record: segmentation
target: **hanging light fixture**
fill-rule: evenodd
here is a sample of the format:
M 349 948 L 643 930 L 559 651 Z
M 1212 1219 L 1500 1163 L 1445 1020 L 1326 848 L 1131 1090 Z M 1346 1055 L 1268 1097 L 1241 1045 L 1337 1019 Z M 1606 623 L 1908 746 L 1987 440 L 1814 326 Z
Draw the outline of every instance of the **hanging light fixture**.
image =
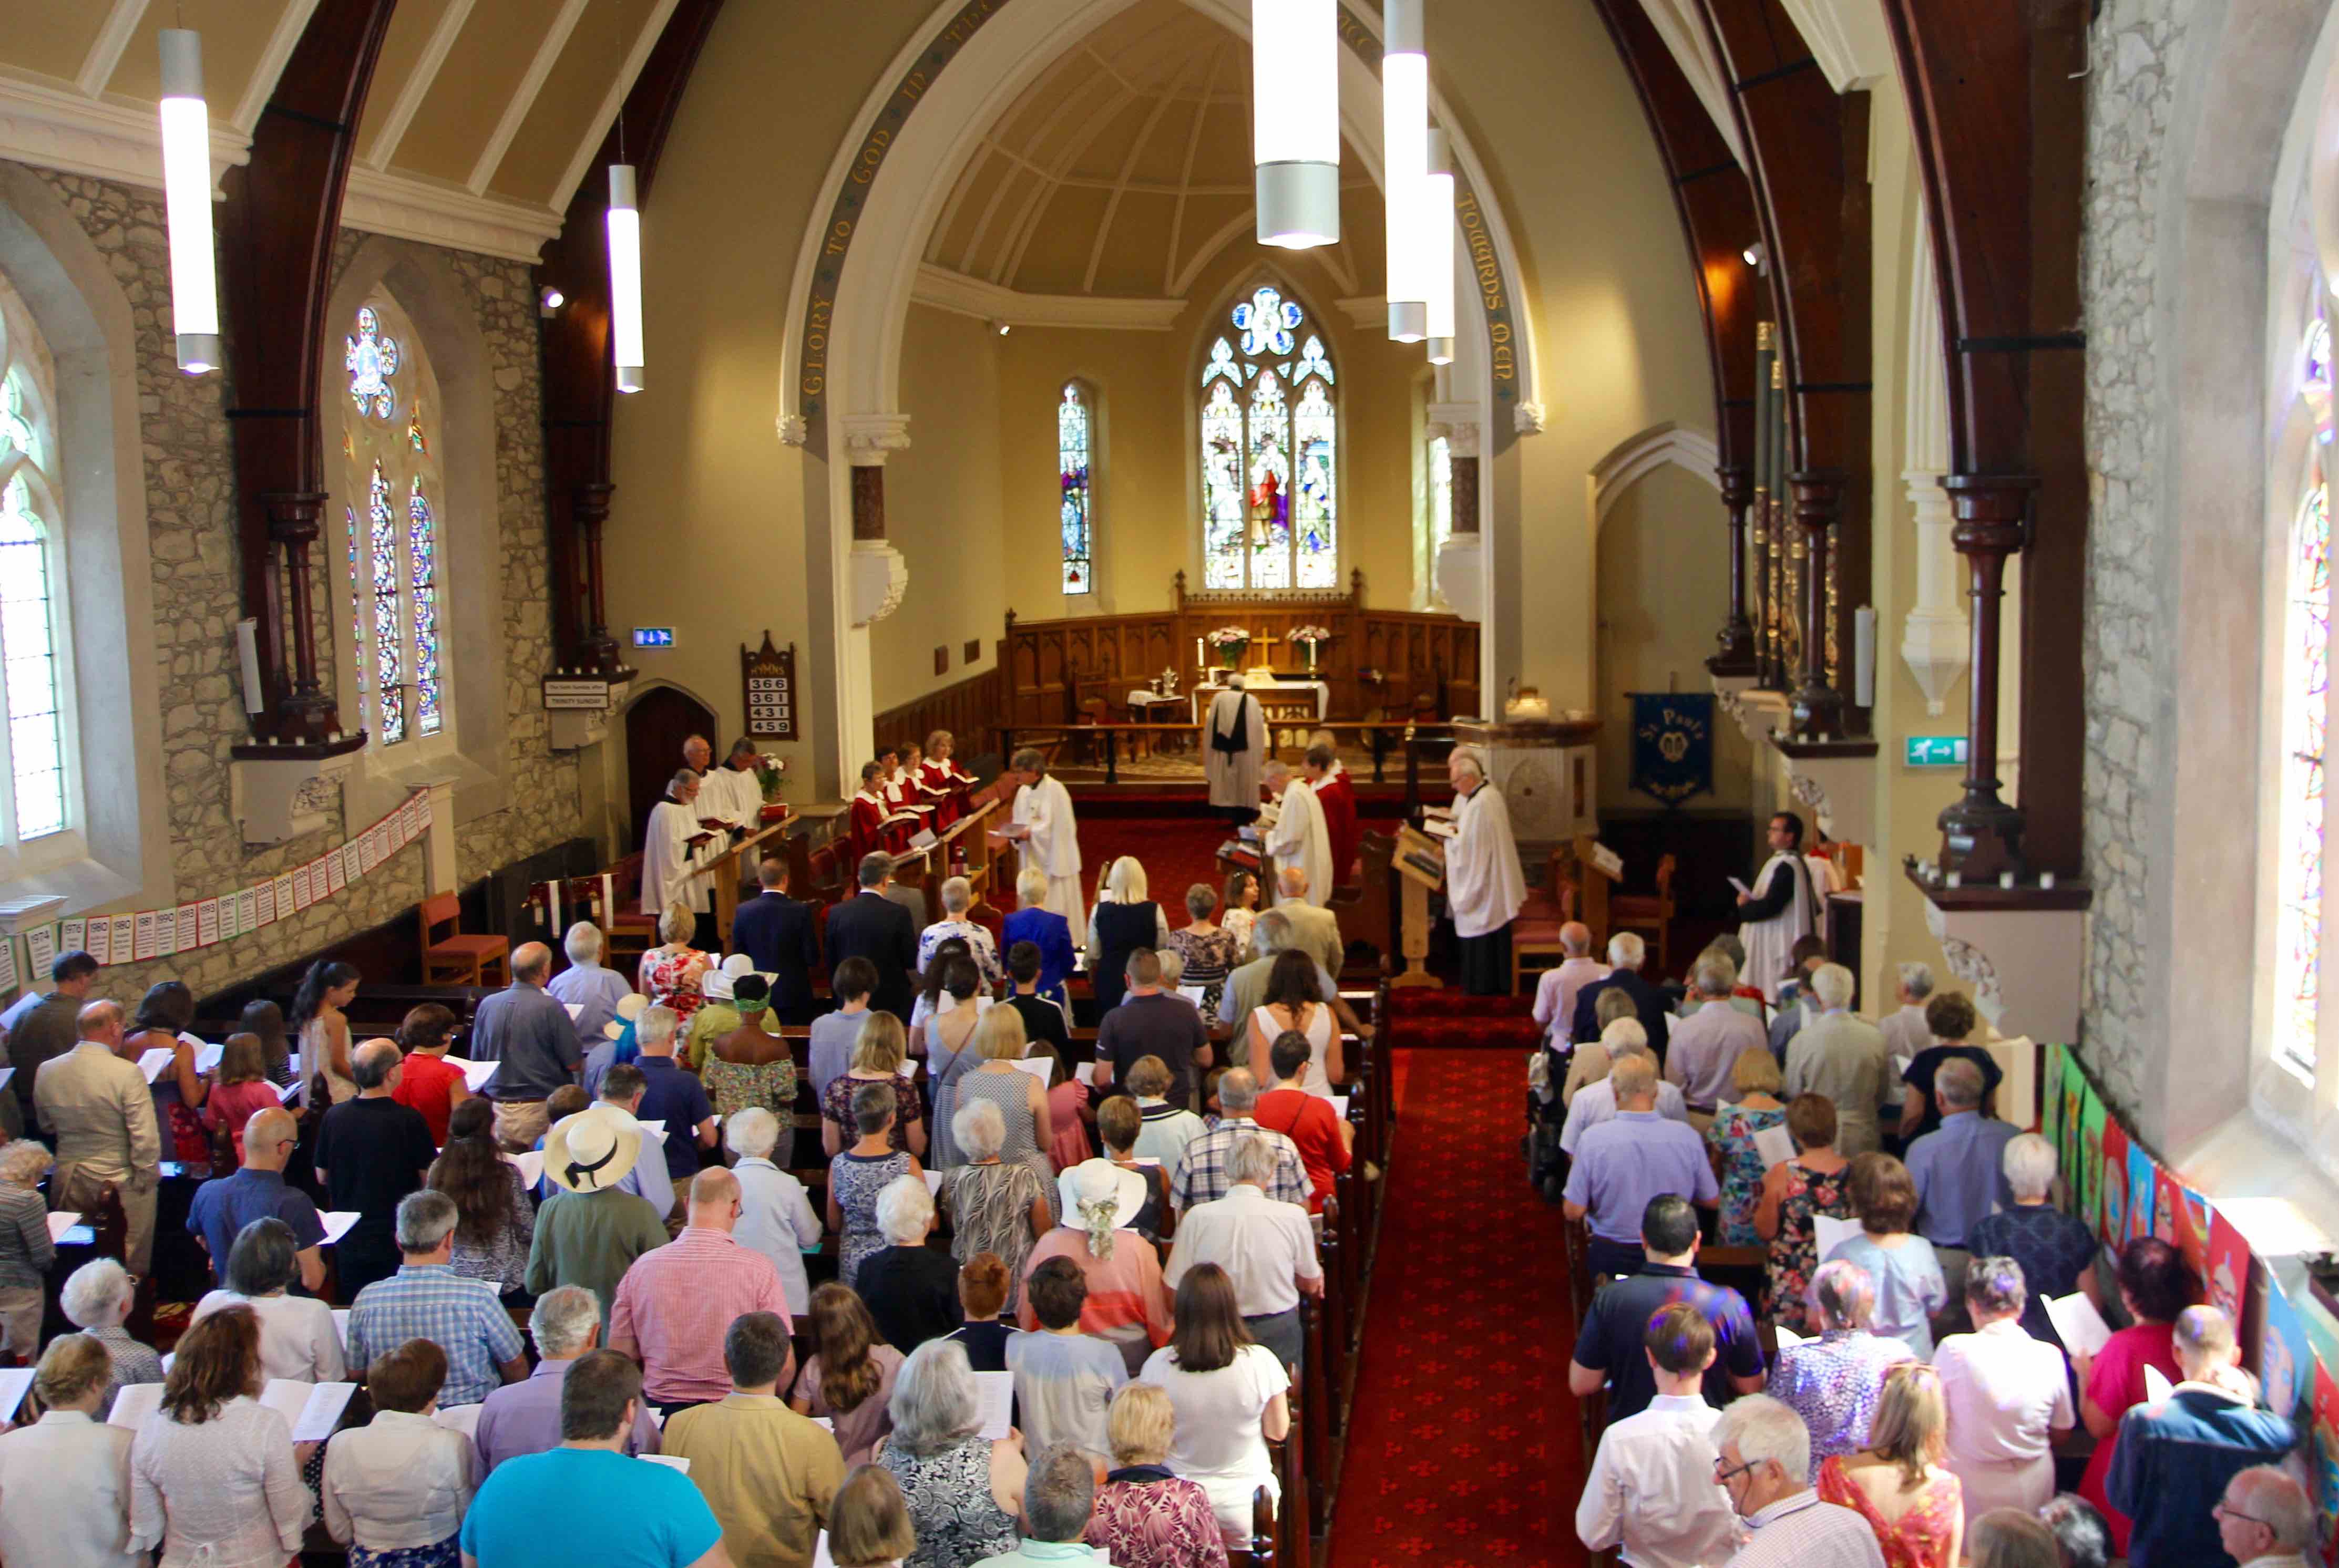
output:
M 1421 181 L 1421 218 L 1407 243 L 1417 250 L 1426 294 L 1425 322 L 1428 359 L 1432 364 L 1446 365 L 1454 360 L 1457 308 L 1455 258 L 1456 239 L 1456 194 L 1447 133 L 1441 128 L 1432 128 L 1426 133 L 1426 173 Z
M 621 163 L 609 165 L 610 195 L 607 218 L 611 300 L 612 337 L 617 391 L 629 393 L 644 389 L 644 363 L 639 221 L 637 204 L 635 166 Z
M 1252 0 L 1254 148 L 1258 242 L 1292 250 L 1336 243 L 1339 237 L 1337 57 L 1337 0 Z
M 203 94 L 200 35 L 191 29 L 163 29 L 159 34 L 161 73 L 160 113 L 172 282 L 172 303 L 178 367 L 192 376 L 209 372 L 220 364 L 221 350 L 211 192 L 208 114 Z
M 1419 233 L 1425 218 L 1427 120 L 1427 66 L 1424 37 L 1424 0 L 1385 0 L 1382 71 L 1387 315 L 1389 339 L 1401 342 L 1418 342 L 1426 337 L 1426 286 Z

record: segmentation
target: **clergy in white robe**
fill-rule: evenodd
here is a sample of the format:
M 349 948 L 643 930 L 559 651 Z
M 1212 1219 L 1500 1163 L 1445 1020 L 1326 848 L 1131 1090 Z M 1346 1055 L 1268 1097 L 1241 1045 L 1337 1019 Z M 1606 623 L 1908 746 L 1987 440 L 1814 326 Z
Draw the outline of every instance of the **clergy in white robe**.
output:
M 1445 847 L 1446 895 L 1458 940 L 1464 989 L 1472 995 L 1506 994 L 1511 983 L 1511 923 L 1525 899 L 1525 882 L 1504 796 L 1485 777 L 1484 764 L 1475 750 L 1458 747 L 1449 759 L 1449 778 L 1455 790 L 1454 833 Z
M 686 768 L 676 775 L 666 796 L 652 810 L 645 833 L 641 883 L 641 912 L 656 917 L 673 903 L 681 903 L 712 924 L 713 889 L 710 878 L 699 868 L 714 845 L 707 831 L 700 825 L 697 805 L 702 783 L 696 774 Z M 693 844 L 694 837 L 706 842 Z
M 1072 804 L 1063 784 L 1046 772 L 1046 758 L 1034 748 L 1018 750 L 1009 766 L 1020 779 L 1005 835 L 1021 844 L 1021 870 L 1039 870 L 1048 880 L 1048 891 L 1041 906 L 1066 918 L 1073 932 L 1086 932 L 1087 917 L 1081 877 L 1081 859 Z
M 1262 705 L 1244 690 L 1244 677 L 1239 674 L 1228 676 L 1228 689 L 1214 696 L 1206 714 L 1203 756 L 1210 807 L 1239 821 L 1248 822 L 1257 813 L 1261 767 L 1267 756 L 1267 730 Z
M 1278 801 L 1275 820 L 1264 835 L 1263 849 L 1278 868 L 1296 865 L 1306 872 L 1306 891 L 1296 897 L 1278 886 L 1275 902 L 1302 902 L 1318 908 L 1326 906 L 1335 883 L 1330 836 L 1321 803 L 1312 789 L 1279 760 L 1269 760 L 1262 769 L 1263 782 Z
M 762 788 L 753 767 L 757 754 L 752 743 L 744 738 L 735 743 L 728 761 L 703 774 L 697 807 L 701 817 L 719 820 L 737 828 L 754 829 L 758 823 L 764 801 Z
M 1815 932 L 1820 902 L 1801 848 L 1803 827 L 1799 815 L 1781 812 L 1771 818 L 1767 836 L 1772 853 L 1749 893 L 1737 901 L 1747 962 L 1742 972 L 1762 988 L 1767 1001 L 1778 1005 L 1780 989 L 1792 964 L 1792 948 L 1798 940 Z

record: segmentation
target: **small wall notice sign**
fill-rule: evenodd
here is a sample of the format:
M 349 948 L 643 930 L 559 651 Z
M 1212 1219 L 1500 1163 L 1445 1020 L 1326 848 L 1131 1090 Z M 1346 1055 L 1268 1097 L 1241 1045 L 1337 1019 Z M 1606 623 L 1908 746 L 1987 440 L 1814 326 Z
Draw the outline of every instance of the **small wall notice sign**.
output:
M 776 649 L 766 630 L 759 651 L 741 646 L 746 734 L 755 738 L 790 741 L 798 739 L 796 715 L 795 647 L 792 642 L 785 650 Z

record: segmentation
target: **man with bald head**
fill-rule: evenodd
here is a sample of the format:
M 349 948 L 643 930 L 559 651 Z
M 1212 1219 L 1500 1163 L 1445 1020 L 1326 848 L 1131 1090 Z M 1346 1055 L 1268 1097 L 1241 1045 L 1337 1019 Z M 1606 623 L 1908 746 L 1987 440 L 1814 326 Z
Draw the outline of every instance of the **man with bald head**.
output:
M 283 1172 L 298 1140 L 297 1120 L 288 1110 L 275 1107 L 256 1111 L 244 1125 L 244 1164 L 232 1174 L 207 1179 L 195 1192 L 185 1228 L 204 1245 L 217 1277 L 224 1283 L 228 1259 L 235 1239 L 246 1226 L 261 1218 L 279 1218 L 291 1228 L 296 1242 L 302 1287 L 313 1294 L 324 1287 L 325 1267 L 321 1250 L 325 1234 L 317 1209 L 307 1195 L 285 1182 Z
M 82 1004 L 76 1019 L 77 1041 L 73 1049 L 39 1066 L 33 1099 L 38 1125 L 54 1138 L 57 1161 L 49 1189 L 52 1208 L 95 1215 L 105 1186 L 116 1187 L 127 1224 L 124 1266 L 134 1275 L 144 1276 L 151 1261 L 162 1149 L 151 1090 L 138 1067 L 122 1055 L 124 1032 L 122 1009 L 114 1002 L 100 1001 Z
M 396 1274 L 402 1259 L 395 1228 L 400 1200 L 421 1188 L 437 1151 L 423 1115 L 392 1098 L 401 1075 L 401 1055 L 395 1041 L 376 1039 L 357 1046 L 351 1056 L 352 1077 L 359 1095 L 328 1110 L 320 1127 L 314 1151 L 315 1176 L 331 1210 L 358 1213 L 360 1218 L 336 1246 L 340 1295 L 351 1301 L 364 1286 Z
M 1587 984 L 1609 977 L 1611 967 L 1592 956 L 1593 935 L 1584 922 L 1570 921 L 1561 926 L 1558 935 L 1564 956 L 1562 963 L 1540 975 L 1533 1016 L 1546 1031 L 1550 1046 L 1564 1052 L 1570 1041 L 1577 996 Z
M 1281 897 L 1275 907 L 1287 917 L 1295 938 L 1293 944 L 1310 953 L 1336 980 L 1345 964 L 1346 947 L 1335 912 L 1312 897 L 1308 871 L 1298 864 L 1286 864 L 1278 869 L 1278 886 Z
M 549 1128 L 545 1101 L 555 1090 L 577 1080 L 585 1049 L 567 1009 L 545 989 L 552 962 L 549 947 L 531 941 L 510 954 L 511 985 L 479 1003 L 470 1038 L 470 1060 L 501 1063 L 483 1090 L 495 1103 L 494 1135 L 507 1150 L 515 1154 L 533 1149 Z
M 790 1318 L 777 1268 L 765 1254 L 736 1243 L 732 1233 L 741 1211 L 741 1187 L 730 1171 L 710 1167 L 690 1182 L 686 1226 L 672 1243 L 642 1255 L 628 1267 L 615 1297 L 607 1338 L 610 1347 L 642 1363 L 644 1398 L 668 1421 L 680 1410 L 722 1399 L 732 1386 L 722 1352 L 726 1332 L 735 1318 L 751 1312 L 771 1312 L 785 1328 Z

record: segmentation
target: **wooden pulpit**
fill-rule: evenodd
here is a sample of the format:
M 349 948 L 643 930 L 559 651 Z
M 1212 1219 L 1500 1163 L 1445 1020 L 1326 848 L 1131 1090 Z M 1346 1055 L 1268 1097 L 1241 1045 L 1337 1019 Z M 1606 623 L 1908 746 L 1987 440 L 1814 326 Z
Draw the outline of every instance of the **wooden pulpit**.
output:
M 1624 868 L 1620 856 L 1589 834 L 1577 834 L 1573 842 L 1580 901 L 1576 916 L 1591 932 L 1594 952 L 1603 952 L 1610 932 L 1609 901 L 1612 884 L 1621 882 Z
M 1399 878 L 1401 949 L 1406 962 L 1405 971 L 1389 981 L 1391 987 L 1442 988 L 1443 981 L 1427 971 L 1426 962 L 1429 947 L 1428 894 L 1442 888 L 1445 872 L 1442 841 L 1409 825 L 1400 825 L 1390 865 Z

